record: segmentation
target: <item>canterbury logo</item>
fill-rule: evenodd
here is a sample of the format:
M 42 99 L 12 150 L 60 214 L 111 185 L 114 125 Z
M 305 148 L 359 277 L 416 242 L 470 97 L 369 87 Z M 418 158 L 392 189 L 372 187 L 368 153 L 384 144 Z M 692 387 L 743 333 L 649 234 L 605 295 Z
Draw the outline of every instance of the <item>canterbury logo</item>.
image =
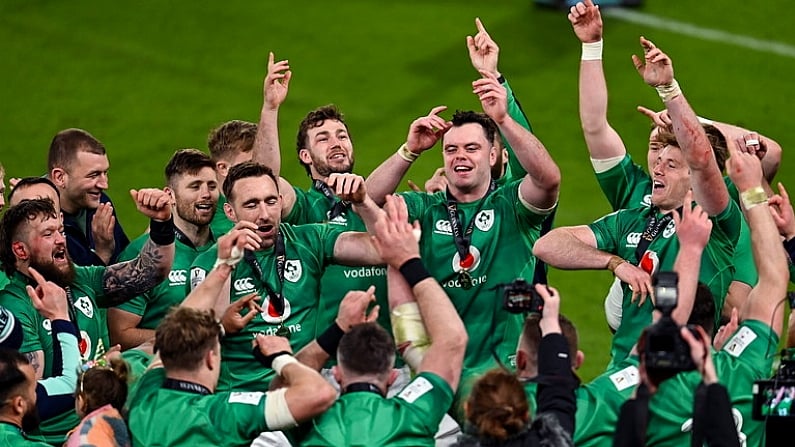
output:
M 187 281 L 187 270 L 173 270 L 169 272 L 169 282 L 173 284 L 185 284 Z
M 246 278 L 238 279 L 234 281 L 233 286 L 236 291 L 241 292 L 247 291 L 251 291 L 255 289 L 255 287 L 252 282 L 253 278 Z
M 627 245 L 632 246 L 637 246 L 639 243 L 641 239 L 642 233 L 638 232 L 632 232 L 627 235 L 626 239 Z

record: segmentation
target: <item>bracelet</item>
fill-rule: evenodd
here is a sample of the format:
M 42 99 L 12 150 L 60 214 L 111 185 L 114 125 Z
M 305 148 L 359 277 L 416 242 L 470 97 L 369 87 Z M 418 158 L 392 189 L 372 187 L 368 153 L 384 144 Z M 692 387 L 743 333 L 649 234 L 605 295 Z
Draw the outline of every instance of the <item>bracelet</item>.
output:
M 617 267 L 622 264 L 628 262 L 628 261 L 618 256 L 614 255 L 609 259 L 609 260 L 606 266 L 606 267 L 609 271 L 614 272 Z
M 678 96 L 681 95 L 682 92 L 678 83 L 675 78 L 670 84 L 659 85 L 655 87 L 660 97 L 664 103 L 666 103 Z
M 404 143 L 398 148 L 397 154 L 406 161 L 412 163 L 418 159 L 420 155 L 409 150 L 406 143 Z
M 150 228 L 149 237 L 155 244 L 163 246 L 173 244 L 175 240 L 175 228 L 172 215 L 172 217 L 165 221 L 158 221 L 150 218 Z
M 212 269 L 214 269 L 221 265 L 228 265 L 233 268 L 243 259 L 243 251 L 236 246 L 233 246 L 229 258 L 222 258 L 218 257 Z
M 342 338 L 345 333 L 341 327 L 334 321 L 316 340 L 317 344 L 330 356 L 334 356 L 336 354 L 337 348 Z
M 277 374 L 281 376 L 283 368 L 290 364 L 299 363 L 291 354 L 285 352 L 281 354 L 276 356 L 272 361 L 272 368 Z
M 764 189 L 760 186 L 756 186 L 745 191 L 741 192 L 740 196 L 742 202 L 745 209 L 748 210 L 760 204 L 767 203 L 768 197 Z
M 603 46 L 603 41 L 601 38 L 599 41 L 590 43 L 582 43 L 582 48 L 581 61 L 602 60 Z
M 427 270 L 418 256 L 417 258 L 413 258 L 407 261 L 400 266 L 399 270 L 401 274 L 408 283 L 411 288 L 420 282 L 432 276 L 430 274 Z
M 700 116 L 697 116 L 697 118 L 700 124 L 705 125 L 714 125 L 714 121 Z

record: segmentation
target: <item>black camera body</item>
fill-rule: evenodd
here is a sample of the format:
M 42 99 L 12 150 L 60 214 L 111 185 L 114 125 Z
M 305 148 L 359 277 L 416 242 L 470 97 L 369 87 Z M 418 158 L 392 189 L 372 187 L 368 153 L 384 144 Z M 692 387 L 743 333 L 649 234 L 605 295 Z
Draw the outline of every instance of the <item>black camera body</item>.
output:
M 502 285 L 503 301 L 503 308 L 512 313 L 536 313 L 541 314 L 544 306 L 544 302 L 542 298 L 535 289 L 533 285 L 529 283 L 523 278 L 518 278 L 510 283 Z
M 678 302 L 678 274 L 674 272 L 658 272 L 653 279 L 655 302 L 655 308 L 662 313 L 662 317 L 654 324 L 647 328 L 644 353 L 645 359 L 645 367 L 649 370 L 664 371 L 670 373 L 695 370 L 696 367 L 692 359 L 689 345 L 681 336 L 681 327 L 673 319 L 671 315 Z M 698 332 L 691 330 L 693 334 L 698 338 Z
M 790 349 L 782 351 L 781 362 L 779 368 L 774 376 L 767 380 L 760 380 L 753 382 L 752 391 L 753 396 L 752 419 L 757 420 L 766 420 L 770 418 L 795 418 L 795 371 L 795 350 Z

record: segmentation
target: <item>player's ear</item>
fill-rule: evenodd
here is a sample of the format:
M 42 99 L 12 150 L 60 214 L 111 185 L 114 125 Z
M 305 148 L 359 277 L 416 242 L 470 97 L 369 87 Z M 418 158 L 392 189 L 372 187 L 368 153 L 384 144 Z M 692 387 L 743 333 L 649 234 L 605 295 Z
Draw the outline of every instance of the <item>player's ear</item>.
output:
M 234 210 L 229 202 L 224 203 L 224 212 L 228 219 L 234 222 L 237 222 L 236 215 L 234 211 Z
M 22 241 L 17 241 L 11 244 L 12 251 L 17 259 L 22 260 L 27 260 L 29 256 L 26 245 Z
M 312 163 L 311 155 L 308 149 L 303 148 L 298 151 L 299 160 L 303 163 L 308 165 Z
M 574 369 L 579 369 L 582 365 L 583 364 L 585 359 L 585 355 L 583 351 L 579 350 L 576 353 L 575 358 Z
M 229 168 L 229 164 L 225 161 L 217 161 L 216 164 L 215 169 L 218 175 L 222 177 L 226 177 L 228 173 Z

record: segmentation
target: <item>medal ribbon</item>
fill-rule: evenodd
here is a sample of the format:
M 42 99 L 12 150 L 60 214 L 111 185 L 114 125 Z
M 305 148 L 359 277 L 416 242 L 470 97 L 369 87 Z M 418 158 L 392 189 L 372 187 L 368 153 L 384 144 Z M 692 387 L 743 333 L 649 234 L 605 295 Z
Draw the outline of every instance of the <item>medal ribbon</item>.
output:
M 496 183 L 492 180 L 486 195 L 482 198 L 466 229 L 462 231 L 462 225 L 458 215 L 457 200 L 453 197 L 448 188 L 446 192 L 446 207 L 448 214 L 448 218 L 453 236 L 455 245 L 460 258 L 459 264 L 462 269 L 466 270 L 473 266 L 474 258 L 469 251 L 471 243 L 471 236 L 473 232 L 476 217 L 481 210 L 489 194 L 496 189 Z
M 161 388 L 183 391 L 201 395 L 205 395 L 212 394 L 210 390 L 204 386 L 196 383 L 170 378 L 166 378 Z
M 270 286 L 267 282 L 264 272 L 259 262 L 252 251 L 246 250 L 244 254 L 244 259 L 256 272 L 266 289 L 270 302 L 273 306 L 275 311 L 281 316 L 284 312 L 285 305 L 282 293 L 283 289 L 286 257 L 284 239 L 282 233 L 278 232 L 274 248 L 276 263 L 276 269 L 280 287 L 278 295 Z
M 651 215 L 647 221 L 646 226 L 636 249 L 636 265 L 639 265 L 639 263 L 651 242 L 653 242 L 659 234 L 662 229 L 666 227 L 673 218 L 673 213 L 669 213 L 658 219 L 657 214 L 660 210 L 656 207 L 651 207 Z M 682 207 L 676 210 L 681 216 Z
M 351 204 L 346 201 L 339 200 L 326 183 L 318 179 L 314 179 L 312 185 L 313 189 L 317 190 L 325 196 L 329 203 L 330 207 L 328 219 L 331 220 L 345 213 L 350 208 Z

